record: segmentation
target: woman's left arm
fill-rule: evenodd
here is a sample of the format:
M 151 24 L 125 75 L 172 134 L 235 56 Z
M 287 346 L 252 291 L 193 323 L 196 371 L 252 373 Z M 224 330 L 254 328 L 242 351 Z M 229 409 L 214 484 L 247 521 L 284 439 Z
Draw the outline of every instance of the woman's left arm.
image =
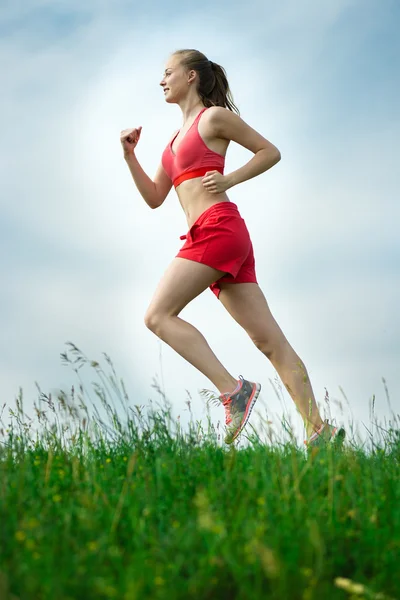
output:
M 247 149 L 253 152 L 254 156 L 245 165 L 229 174 L 224 176 L 225 182 L 224 189 L 228 189 L 240 183 L 250 179 L 266 171 L 280 161 L 281 155 L 278 149 L 271 143 L 246 123 L 237 115 L 231 111 L 221 107 L 214 107 L 210 113 L 210 119 L 209 123 L 215 136 L 236 142 Z M 211 183 L 211 172 L 207 180 L 207 174 L 203 180 L 203 184 L 207 189 L 207 183 Z

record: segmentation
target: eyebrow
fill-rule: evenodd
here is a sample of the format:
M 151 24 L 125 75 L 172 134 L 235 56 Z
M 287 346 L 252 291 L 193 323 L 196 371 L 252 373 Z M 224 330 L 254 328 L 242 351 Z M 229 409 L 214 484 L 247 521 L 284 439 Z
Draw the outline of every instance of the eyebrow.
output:
M 167 71 L 168 70 L 172 70 L 172 68 L 167 68 L 166 70 L 165 68 L 164 75 Z

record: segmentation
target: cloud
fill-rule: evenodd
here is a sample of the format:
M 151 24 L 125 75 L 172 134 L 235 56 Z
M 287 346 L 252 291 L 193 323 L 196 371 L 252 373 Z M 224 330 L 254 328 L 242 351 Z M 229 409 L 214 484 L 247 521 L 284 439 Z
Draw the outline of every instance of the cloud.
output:
M 353 23 L 361 3 L 342 1 L 330 6 L 316 2 L 271 4 L 259 3 L 251 34 L 245 24 L 250 17 L 243 5 L 232 5 L 231 17 L 215 14 L 204 29 L 192 29 L 200 12 L 183 13 L 173 21 L 153 19 L 150 30 L 128 25 L 126 3 L 119 2 L 112 16 L 105 5 L 86 4 L 86 9 L 57 2 L 58 15 L 69 14 L 79 26 L 51 20 L 49 2 L 33 5 L 45 15 L 47 38 L 29 27 L 32 13 L 8 4 L 1 26 L 13 28 L 0 45 L 1 55 L 10 57 L 6 90 L 0 103 L 5 120 L 0 148 L 2 182 L 0 231 L 7 262 L 0 268 L 6 290 L 1 307 L 3 340 L 0 370 L 6 399 L 16 393 L 19 384 L 32 391 L 34 378 L 51 387 L 71 381 L 57 360 L 65 341 L 72 340 L 91 356 L 106 351 L 116 362 L 134 392 L 146 400 L 151 395 L 150 380 L 161 368 L 157 361 L 161 347 L 166 390 L 177 412 L 185 410 L 186 388 L 192 393 L 211 384 L 145 328 L 142 318 L 160 277 L 182 244 L 178 237 L 187 230 L 184 214 L 173 191 L 160 209 L 151 211 L 138 194 L 123 159 L 119 141 L 120 130 L 130 126 L 144 125 L 138 155 L 145 172 L 153 176 L 170 133 L 182 123 L 179 108 L 165 105 L 158 83 L 169 51 L 181 47 L 199 47 L 226 67 L 234 96 L 243 118 L 281 148 L 283 161 L 270 172 L 231 190 L 230 199 L 238 205 L 253 238 L 259 282 L 280 325 L 310 370 L 318 398 L 323 398 L 325 386 L 338 391 L 338 385 L 348 388 L 357 417 L 367 414 L 364 404 L 376 389 L 381 403 L 385 400 L 379 377 L 388 376 L 396 402 L 398 385 L 393 375 L 398 355 L 394 342 L 400 332 L 395 301 L 398 275 L 390 257 L 398 254 L 395 149 L 400 126 L 382 109 L 379 97 L 369 122 L 345 110 L 350 104 L 337 67 L 344 67 L 352 46 L 363 48 L 373 28 L 371 5 L 366 8 L 360 28 Z M 271 411 L 282 412 L 267 379 L 276 373 L 209 291 L 185 308 L 181 315 L 201 330 L 220 359 L 233 374 L 262 380 L 264 399 Z M 227 157 L 227 173 L 251 158 L 247 151 L 232 144 Z M 389 89 L 394 76 L 389 68 L 383 85 Z M 197 398 L 192 409 L 202 415 L 203 407 Z M 370 84 L 362 78 L 357 89 L 365 91 Z M 291 415 L 297 416 L 285 392 Z M 340 38 L 338 55 L 332 51 Z

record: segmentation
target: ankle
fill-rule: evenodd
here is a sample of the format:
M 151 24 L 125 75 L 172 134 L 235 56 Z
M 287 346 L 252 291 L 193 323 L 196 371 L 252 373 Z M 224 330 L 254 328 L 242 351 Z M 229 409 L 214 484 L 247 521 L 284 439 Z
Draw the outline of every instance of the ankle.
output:
M 226 385 L 222 388 L 223 392 L 221 389 L 219 390 L 221 395 L 228 395 L 230 396 L 239 391 L 241 383 L 240 380 L 233 380 L 233 381 L 230 385 Z
M 314 422 L 309 422 L 306 427 L 307 432 L 307 436 L 309 437 L 316 432 L 318 432 L 322 427 L 325 422 L 325 421 L 320 418 Z

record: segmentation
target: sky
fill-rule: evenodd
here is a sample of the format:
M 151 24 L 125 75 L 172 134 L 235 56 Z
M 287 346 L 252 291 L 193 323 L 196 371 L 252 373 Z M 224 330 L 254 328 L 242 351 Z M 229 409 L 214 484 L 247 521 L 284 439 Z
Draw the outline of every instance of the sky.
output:
M 254 248 L 258 281 L 283 332 L 306 365 L 323 416 L 329 416 L 324 398 L 328 391 L 331 416 L 363 441 L 371 427 L 371 404 L 374 396 L 375 419 L 385 428 L 400 410 L 400 319 L 398 311 L 400 297 L 400 211 L 398 177 L 400 19 L 400 8 L 397 0 L 338 0 L 331 4 L 312 0 L 255 0 L 251 6 L 243 2 L 167 3 L 155 0 L 141 4 L 124 1 L 31 0 L 27 3 L 9 0 L 0 7 L 1 118 L 0 155 L 0 332 L 0 412 L 5 425 L 22 387 L 25 412 L 33 418 L 38 396 L 36 381 L 44 393 L 66 391 L 78 382 L 77 374 L 60 359 L 69 341 L 106 368 L 103 353 L 110 355 L 119 378 L 123 378 L 132 406 L 161 400 L 153 385 L 156 378 L 184 426 L 190 418 L 188 398 L 193 419 L 206 422 L 206 408 L 200 389 L 214 390 L 212 383 L 146 328 L 143 317 L 161 276 L 183 243 L 179 238 L 188 228 L 174 189 L 160 208 L 152 211 L 137 192 L 123 157 L 119 137 L 121 129 L 143 126 L 137 156 L 144 170 L 153 177 L 171 134 L 183 124 L 179 106 L 165 103 L 159 83 L 170 53 L 181 48 L 197 48 L 226 69 L 233 96 L 243 119 L 279 148 L 283 159 L 270 171 L 227 191 L 248 225 Z M 283 414 L 301 443 L 304 438 L 302 421 L 287 391 L 276 394 L 276 371 L 208 289 L 179 314 L 200 330 L 230 374 L 262 383 L 262 393 L 250 421 L 257 431 L 269 419 L 279 438 Z M 251 153 L 232 142 L 226 158 L 226 174 L 250 160 Z M 97 378 L 93 368 L 78 371 L 87 391 Z M 214 426 L 224 421 L 223 408 L 214 407 L 210 414 Z

